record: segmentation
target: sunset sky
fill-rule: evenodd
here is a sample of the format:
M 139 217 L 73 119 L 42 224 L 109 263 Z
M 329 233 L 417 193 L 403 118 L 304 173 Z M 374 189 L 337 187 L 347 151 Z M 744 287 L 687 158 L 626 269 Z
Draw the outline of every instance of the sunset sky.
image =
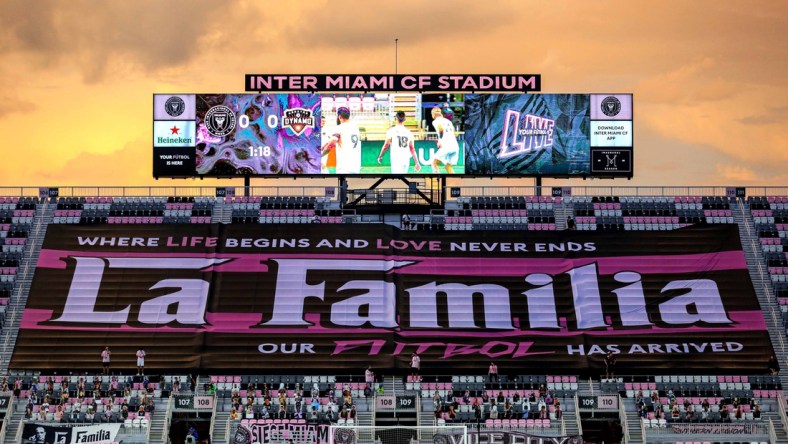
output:
M 152 175 L 151 94 L 175 92 L 243 92 L 244 73 L 390 73 L 394 71 L 394 36 L 399 38 L 399 73 L 541 73 L 543 92 L 630 92 L 634 93 L 635 180 L 587 181 L 583 185 L 788 185 L 788 1 L 523 1 L 402 1 L 86 0 L 4 0 L 0 5 L 0 127 L 6 155 L 0 167 L 0 186 L 133 185 L 241 185 L 240 181 L 153 180 Z M 304 180 L 304 185 L 321 185 L 324 181 Z M 274 185 L 273 181 L 255 180 L 255 184 Z

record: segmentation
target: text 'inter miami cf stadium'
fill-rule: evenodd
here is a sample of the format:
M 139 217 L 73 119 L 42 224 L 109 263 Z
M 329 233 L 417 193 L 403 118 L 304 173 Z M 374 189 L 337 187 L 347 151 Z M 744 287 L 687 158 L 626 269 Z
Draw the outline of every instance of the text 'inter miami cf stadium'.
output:
M 246 444 L 575 443 L 736 444 L 788 442 L 784 392 L 788 311 L 788 187 L 650 187 L 562 185 L 571 179 L 634 177 L 632 93 L 541 94 L 539 76 L 249 76 L 246 93 L 153 94 L 152 101 L 152 170 L 154 178 L 224 178 L 227 186 L 166 185 L 159 187 L 88 186 L 6 187 L 0 190 L 1 443 L 227 443 Z M 542 186 L 543 177 L 561 185 Z

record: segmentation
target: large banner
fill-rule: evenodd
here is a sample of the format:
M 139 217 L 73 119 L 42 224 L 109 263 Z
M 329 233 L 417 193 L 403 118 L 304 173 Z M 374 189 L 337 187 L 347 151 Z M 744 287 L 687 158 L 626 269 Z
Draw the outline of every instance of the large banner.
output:
M 750 280 L 736 225 L 701 226 L 661 232 L 416 232 L 380 225 L 213 225 L 89 226 L 49 225 L 10 366 L 15 369 L 89 369 L 101 367 L 100 351 L 110 346 L 113 368 L 135 369 L 135 351 L 146 350 L 146 369 L 203 369 L 213 371 L 302 371 L 377 368 L 379 373 L 408 368 L 412 353 L 420 354 L 423 372 L 454 373 L 458 367 L 479 371 L 496 361 L 502 373 L 596 373 L 604 371 L 603 357 L 609 351 L 618 356 L 617 373 L 720 372 L 754 373 L 765 371 L 773 348 Z
M 84 426 L 62 426 L 51 424 L 25 423 L 23 430 L 23 442 L 26 444 L 79 444 L 83 443 L 100 444 L 109 444 L 113 443 L 120 429 L 120 424 L 116 423 L 112 423 Z

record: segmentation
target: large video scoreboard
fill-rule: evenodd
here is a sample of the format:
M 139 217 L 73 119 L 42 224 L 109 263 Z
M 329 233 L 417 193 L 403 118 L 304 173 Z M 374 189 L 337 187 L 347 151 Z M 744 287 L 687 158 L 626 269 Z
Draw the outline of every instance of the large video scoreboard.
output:
M 433 95 L 412 93 L 353 93 L 347 94 L 283 93 L 231 94 L 155 94 L 153 98 L 153 177 L 212 177 L 297 175 L 314 176 L 458 175 L 463 176 L 629 177 L 633 176 L 633 111 L 632 94 L 454 94 Z

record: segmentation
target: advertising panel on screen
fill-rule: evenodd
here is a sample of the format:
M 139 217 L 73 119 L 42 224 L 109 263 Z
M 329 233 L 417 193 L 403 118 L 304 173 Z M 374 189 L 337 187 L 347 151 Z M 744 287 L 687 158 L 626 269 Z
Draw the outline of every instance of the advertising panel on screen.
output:
M 493 358 L 503 373 L 551 370 L 573 374 L 601 372 L 606 351 L 617 353 L 620 374 L 708 371 L 765 372 L 772 349 L 764 320 L 750 280 L 736 225 L 703 226 L 656 232 L 530 232 L 526 238 L 513 239 L 510 232 L 416 232 L 380 225 L 278 225 L 214 225 L 88 226 L 50 225 L 38 262 L 10 368 L 49 370 L 98 369 L 102 348 L 111 347 L 113 369 L 135 369 L 135 350 L 146 349 L 146 369 L 202 369 L 213 371 L 306 371 L 365 368 L 406 369 L 412 352 L 421 354 L 423 371 L 445 373 L 460 366 L 468 370 L 484 370 Z
M 200 94 L 154 95 L 153 143 L 154 147 L 153 177 L 214 177 L 287 175 L 314 176 L 459 175 L 481 176 L 633 177 L 632 94 L 437 94 L 403 93 L 267 94 Z
M 623 155 L 618 159 L 627 168 L 617 169 L 612 164 L 600 169 L 592 169 L 592 153 L 598 147 L 625 147 L 630 153 L 633 145 L 632 132 L 632 96 L 624 94 L 613 95 L 601 94 L 548 94 L 526 95 L 496 94 L 466 96 L 465 139 L 467 143 L 466 173 L 479 175 L 578 176 L 632 176 L 631 158 Z

